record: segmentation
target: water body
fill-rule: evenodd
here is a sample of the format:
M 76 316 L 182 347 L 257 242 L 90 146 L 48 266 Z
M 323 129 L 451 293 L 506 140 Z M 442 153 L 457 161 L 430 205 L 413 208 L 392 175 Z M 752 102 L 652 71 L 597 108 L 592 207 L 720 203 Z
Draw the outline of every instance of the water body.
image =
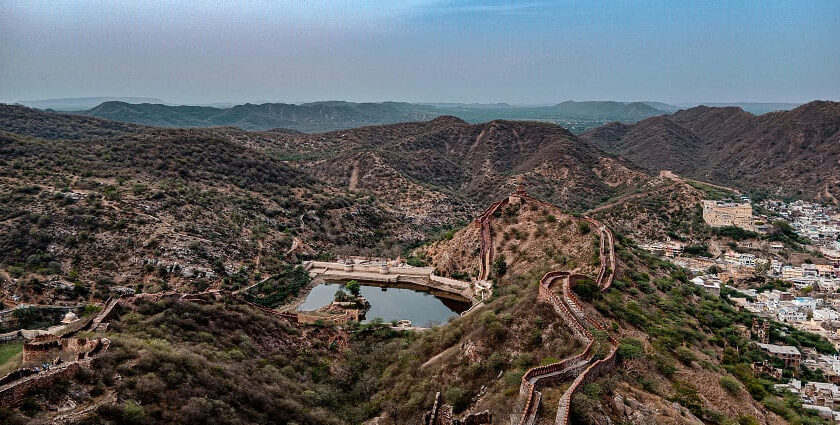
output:
M 424 327 L 446 324 L 450 318 L 456 317 L 471 305 L 467 302 L 458 301 L 437 297 L 426 292 L 418 290 L 401 288 L 385 288 L 362 284 L 360 293 L 370 302 L 371 306 L 366 315 L 363 323 L 367 323 L 376 318 L 381 318 L 384 322 L 388 322 L 405 319 L 410 320 L 413 326 Z M 298 307 L 298 311 L 311 311 L 325 306 L 333 301 L 335 292 L 345 284 L 335 283 L 324 283 L 315 286 L 307 296 L 304 302 Z

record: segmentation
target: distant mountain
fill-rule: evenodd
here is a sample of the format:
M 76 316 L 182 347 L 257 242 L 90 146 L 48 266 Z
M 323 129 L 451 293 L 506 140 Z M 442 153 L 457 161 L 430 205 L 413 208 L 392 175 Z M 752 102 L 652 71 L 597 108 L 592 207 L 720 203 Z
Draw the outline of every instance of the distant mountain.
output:
M 607 101 L 575 102 L 569 101 L 551 106 L 512 106 L 504 103 L 486 104 L 416 104 L 396 102 L 368 103 L 357 103 L 337 101 L 298 104 L 271 103 L 239 105 L 228 108 L 205 106 L 175 106 L 149 103 L 137 104 L 122 102 L 105 102 L 79 114 L 119 121 L 166 127 L 193 127 L 232 126 L 248 130 L 263 130 L 277 128 L 284 128 L 313 133 L 365 126 L 428 120 L 439 116 L 452 115 L 474 124 L 499 119 L 548 121 L 564 125 L 574 131 L 580 131 L 612 121 L 631 122 L 667 113 L 642 102 L 627 103 Z
M 669 113 L 674 113 L 681 109 L 680 107 L 674 105 L 668 104 L 661 102 L 646 101 L 642 102 L 658 110 Z
M 634 122 L 643 119 L 663 114 L 665 112 L 655 108 L 644 102 L 633 102 L 627 103 L 611 101 L 593 101 L 577 102 L 569 100 L 561 103 L 551 108 L 559 115 L 574 118 L 579 118 L 609 120 L 628 122 Z
M 733 183 L 753 190 L 777 195 L 814 198 L 837 203 L 840 194 L 840 102 L 814 101 L 789 111 L 775 112 L 757 116 L 736 107 L 712 107 L 702 106 L 680 111 L 672 115 L 647 119 L 631 125 L 614 123 L 587 131 L 581 138 L 605 150 L 622 156 L 649 170 L 669 169 L 688 176 L 725 184 Z
M 132 103 L 164 103 L 161 99 L 145 97 L 81 97 L 79 98 L 65 98 L 32 100 L 24 100 L 17 102 L 22 105 L 43 110 L 50 109 L 57 111 L 76 111 L 90 109 L 104 102 L 114 101 Z
M 736 102 L 732 103 L 720 102 L 706 102 L 702 103 L 681 104 L 678 106 L 687 107 L 701 106 L 718 107 L 738 107 L 753 114 L 758 115 L 778 111 L 791 110 L 803 104 L 799 103 L 768 103 L 746 102 Z
M 515 108 L 515 106 L 505 103 L 501 102 L 497 103 L 448 103 L 445 102 L 441 103 L 417 103 L 423 105 L 442 108 L 460 108 L 483 109 L 492 109 Z
M 166 127 L 193 127 L 232 126 L 248 130 L 263 130 L 277 128 L 285 128 L 308 132 L 318 132 L 371 125 L 423 120 L 431 119 L 439 115 L 427 107 L 405 103 L 392 102 L 376 103 L 358 103 L 332 101 L 301 104 L 302 105 L 275 103 L 238 105 L 230 108 L 218 108 L 206 106 L 173 106 L 158 104 L 133 104 L 122 102 L 105 102 L 80 114 L 119 121 Z

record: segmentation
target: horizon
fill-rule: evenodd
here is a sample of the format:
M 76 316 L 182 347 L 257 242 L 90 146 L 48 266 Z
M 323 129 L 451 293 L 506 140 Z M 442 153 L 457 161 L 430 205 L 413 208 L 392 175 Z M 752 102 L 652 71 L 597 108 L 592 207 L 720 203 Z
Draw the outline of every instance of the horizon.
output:
M 840 36 L 835 27 L 840 18 L 840 2 L 822 1 L 805 4 L 791 1 L 697 2 L 675 5 L 661 0 L 640 6 L 632 2 L 584 3 L 561 1 L 508 3 L 498 2 L 415 0 L 382 4 L 361 0 L 343 0 L 334 2 L 268 3 L 194 5 L 183 2 L 154 2 L 147 6 L 110 2 L 0 2 L 0 22 L 7 34 L 0 48 L 0 102 L 9 103 L 31 100 L 89 97 L 150 97 L 164 99 L 168 104 L 202 105 L 218 103 L 307 103 L 329 98 L 352 102 L 465 103 L 527 105 L 556 104 L 566 99 L 661 102 L 673 105 L 713 103 L 804 103 L 817 99 L 840 101 Z
M 666 102 L 658 100 L 628 100 L 606 99 L 565 99 L 554 102 L 534 103 L 516 103 L 500 101 L 472 102 L 442 101 L 411 101 L 387 99 L 383 100 L 355 101 L 340 99 L 325 99 L 290 101 L 255 100 L 238 102 L 226 101 L 214 101 L 203 103 L 180 103 L 158 98 L 153 99 L 147 96 L 82 96 L 78 97 L 31 99 L 21 99 L 14 101 L 0 101 L 5 104 L 27 106 L 26 103 L 83 100 L 102 100 L 99 104 L 107 102 L 118 102 L 132 104 L 156 104 L 168 106 L 197 106 L 223 108 L 246 105 L 280 104 L 299 105 L 330 102 L 365 103 L 404 103 L 418 105 L 461 105 L 470 106 L 505 105 L 516 108 L 543 107 L 554 106 L 566 102 L 582 103 L 591 102 L 642 103 L 660 103 L 674 107 L 685 107 L 725 105 L 770 105 L 774 104 L 801 105 L 818 101 L 840 102 L 833 99 L 812 99 L 804 102 L 786 101 L 698 101 Z M 144 99 L 147 101 L 137 102 L 133 99 Z

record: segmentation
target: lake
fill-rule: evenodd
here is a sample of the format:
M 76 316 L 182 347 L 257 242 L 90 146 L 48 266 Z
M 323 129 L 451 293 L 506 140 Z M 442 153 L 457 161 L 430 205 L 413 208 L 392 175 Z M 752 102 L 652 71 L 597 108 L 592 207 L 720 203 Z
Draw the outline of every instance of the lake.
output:
M 426 292 L 418 290 L 401 288 L 384 288 L 376 286 L 361 284 L 361 293 L 369 302 L 371 306 L 366 315 L 363 323 L 367 323 L 376 318 L 381 318 L 384 322 L 388 322 L 405 319 L 410 320 L 413 326 L 422 327 L 428 327 L 436 324 L 441 325 L 446 324 L 450 318 L 455 317 L 470 307 L 470 303 L 466 301 L 460 301 L 437 297 Z M 304 302 L 298 307 L 298 311 L 311 311 L 325 306 L 333 301 L 335 292 L 345 284 L 335 283 L 324 283 L 315 286 L 307 296 Z

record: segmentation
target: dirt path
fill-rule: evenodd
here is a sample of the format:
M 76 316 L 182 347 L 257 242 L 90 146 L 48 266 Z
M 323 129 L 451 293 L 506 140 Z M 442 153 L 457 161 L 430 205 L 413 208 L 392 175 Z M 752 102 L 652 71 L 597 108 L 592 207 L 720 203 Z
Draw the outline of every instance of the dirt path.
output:
M 355 159 L 353 166 L 350 177 L 349 184 L 349 190 L 353 191 L 357 190 L 359 178 L 359 161 Z

